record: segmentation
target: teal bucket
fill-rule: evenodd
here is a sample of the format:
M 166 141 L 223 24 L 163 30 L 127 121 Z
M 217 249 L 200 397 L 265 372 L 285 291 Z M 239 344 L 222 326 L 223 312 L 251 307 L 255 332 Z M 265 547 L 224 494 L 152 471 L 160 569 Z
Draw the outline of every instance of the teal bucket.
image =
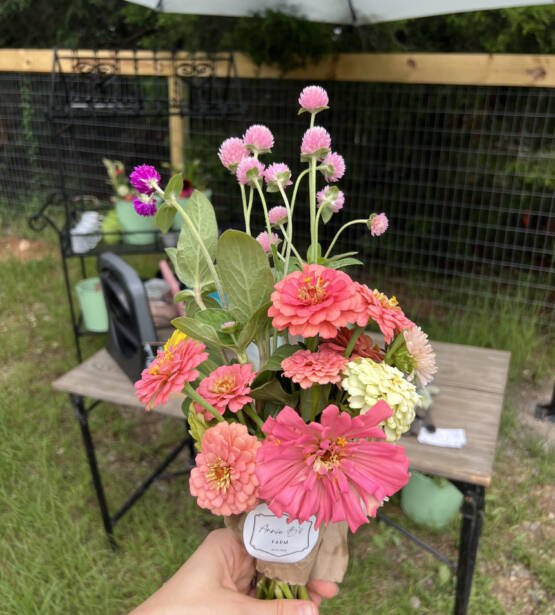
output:
M 408 484 L 402 489 L 401 498 L 401 507 L 404 513 L 413 521 L 418 524 L 439 530 L 445 528 L 455 519 L 462 504 L 463 495 L 455 486 L 445 479 L 441 478 L 434 479 L 413 470 Z
M 85 329 L 92 332 L 104 332 L 108 331 L 108 316 L 99 278 L 96 277 L 83 280 L 77 284 L 75 288 L 80 306 Z
M 182 218 L 178 211 L 175 216 L 171 228 L 172 231 L 180 231 L 182 224 Z M 179 204 L 185 209 L 187 205 L 189 198 L 177 198 Z M 209 201 L 212 196 L 212 189 L 207 189 L 202 192 Z
M 120 200 L 115 202 L 115 206 L 119 222 L 124 232 L 123 237 L 124 243 L 135 245 L 146 245 L 155 242 L 156 228 L 154 221 L 154 216 L 142 216 L 136 213 L 132 201 Z

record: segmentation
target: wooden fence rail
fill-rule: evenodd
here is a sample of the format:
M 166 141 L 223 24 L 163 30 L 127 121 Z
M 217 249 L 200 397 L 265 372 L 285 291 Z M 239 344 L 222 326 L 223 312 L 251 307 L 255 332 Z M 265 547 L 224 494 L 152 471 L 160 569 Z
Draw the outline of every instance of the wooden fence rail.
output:
M 239 77 L 253 79 L 284 78 L 302 80 L 372 82 L 395 82 L 402 83 L 555 87 L 555 55 L 493 54 L 437 54 L 423 53 L 401 54 L 340 54 L 328 57 L 317 65 L 312 65 L 281 75 L 276 67 L 255 65 L 249 57 L 241 53 L 235 53 L 234 57 Z M 182 61 L 188 58 L 187 52 L 177 52 L 174 56 L 169 52 L 136 51 L 90 50 L 80 50 L 67 52 L 60 50 L 61 57 L 71 53 L 90 57 L 93 53 L 98 58 L 113 59 L 117 56 L 120 74 L 152 76 L 171 76 L 173 60 Z M 21 72 L 50 73 L 52 66 L 53 50 L 13 49 L 0 49 L 0 72 Z M 73 72 L 72 60 L 61 59 L 61 69 L 65 72 Z

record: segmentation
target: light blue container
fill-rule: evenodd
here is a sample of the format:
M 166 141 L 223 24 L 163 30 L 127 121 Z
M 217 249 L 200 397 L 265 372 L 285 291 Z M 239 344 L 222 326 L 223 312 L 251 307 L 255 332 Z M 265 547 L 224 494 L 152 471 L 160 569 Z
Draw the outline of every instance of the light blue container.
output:
M 154 216 L 141 216 L 136 212 L 132 201 L 123 200 L 119 200 L 115 202 L 115 207 L 120 224 L 124 232 L 123 237 L 123 242 L 128 244 L 137 245 L 144 245 L 154 243 L 156 235 L 156 227 L 154 221 Z

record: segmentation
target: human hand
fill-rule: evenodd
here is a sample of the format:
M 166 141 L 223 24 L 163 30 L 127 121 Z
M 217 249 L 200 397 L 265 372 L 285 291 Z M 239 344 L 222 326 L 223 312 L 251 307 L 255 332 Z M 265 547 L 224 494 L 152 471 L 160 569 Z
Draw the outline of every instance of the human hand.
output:
M 312 601 L 290 600 L 258 600 L 248 595 L 251 589 L 251 582 L 255 574 L 254 560 L 246 551 L 233 532 L 228 529 L 220 529 L 210 533 L 204 541 L 184 565 L 153 595 L 133 611 L 131 615 L 318 615 L 318 606 L 324 596 L 329 598 L 335 595 L 338 589 L 335 583 L 324 581 L 310 581 L 307 587 Z

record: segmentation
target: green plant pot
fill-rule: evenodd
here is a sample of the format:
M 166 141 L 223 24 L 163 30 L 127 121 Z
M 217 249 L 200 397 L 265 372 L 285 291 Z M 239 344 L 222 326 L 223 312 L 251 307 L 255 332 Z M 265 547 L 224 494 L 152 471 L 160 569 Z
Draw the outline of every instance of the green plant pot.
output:
M 182 223 L 182 218 L 180 214 L 176 213 L 175 217 L 172 224 L 171 229 L 173 231 L 180 231 Z M 181 206 L 185 209 L 188 202 L 189 198 L 179 198 L 178 201 Z M 209 201 L 212 196 L 212 189 L 207 189 L 203 191 L 203 193 Z
M 128 244 L 137 245 L 145 245 L 155 242 L 156 228 L 154 221 L 154 216 L 142 216 L 136 213 L 132 201 L 119 200 L 115 202 L 115 206 L 119 222 L 124 232 L 123 237 L 123 242 Z
M 462 503 L 463 495 L 455 486 L 445 479 L 433 479 L 413 470 L 409 482 L 403 489 L 401 495 L 401 507 L 404 513 L 415 523 L 436 529 L 442 529 L 449 525 L 456 517 Z
M 96 332 L 104 332 L 108 331 L 108 317 L 104 297 L 101 288 L 100 282 L 98 277 L 83 279 L 75 287 L 82 314 L 84 327 L 89 331 Z

